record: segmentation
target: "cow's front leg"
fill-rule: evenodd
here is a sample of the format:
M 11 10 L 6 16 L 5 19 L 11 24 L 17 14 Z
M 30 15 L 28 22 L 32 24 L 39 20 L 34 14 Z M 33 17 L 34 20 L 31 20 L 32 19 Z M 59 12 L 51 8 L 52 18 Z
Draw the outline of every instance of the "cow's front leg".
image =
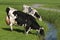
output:
M 12 30 L 13 32 L 13 28 L 12 25 L 14 24 L 10 23 L 11 32 Z
M 26 27 L 26 34 L 28 34 L 31 29 L 31 27 Z

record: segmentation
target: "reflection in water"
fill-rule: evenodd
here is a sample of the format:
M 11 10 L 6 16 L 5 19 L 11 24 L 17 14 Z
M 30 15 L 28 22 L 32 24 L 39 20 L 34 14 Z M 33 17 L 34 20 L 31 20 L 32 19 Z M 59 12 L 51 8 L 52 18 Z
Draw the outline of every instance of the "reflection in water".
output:
M 45 37 L 45 40 L 57 40 L 57 30 L 53 27 L 55 26 L 49 23 L 47 23 L 48 27 L 48 31 Z

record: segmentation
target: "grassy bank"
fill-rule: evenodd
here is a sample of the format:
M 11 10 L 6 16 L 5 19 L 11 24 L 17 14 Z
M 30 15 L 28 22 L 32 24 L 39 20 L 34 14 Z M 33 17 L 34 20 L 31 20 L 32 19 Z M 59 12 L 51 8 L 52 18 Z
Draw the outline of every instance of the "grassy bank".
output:
M 45 20 L 49 22 L 54 24 L 56 29 L 57 29 L 57 36 L 58 40 L 60 40 L 60 13 L 58 12 L 48 11 L 39 9 L 41 10 L 39 10 L 40 14 L 41 16 L 42 14 L 43 20 Z

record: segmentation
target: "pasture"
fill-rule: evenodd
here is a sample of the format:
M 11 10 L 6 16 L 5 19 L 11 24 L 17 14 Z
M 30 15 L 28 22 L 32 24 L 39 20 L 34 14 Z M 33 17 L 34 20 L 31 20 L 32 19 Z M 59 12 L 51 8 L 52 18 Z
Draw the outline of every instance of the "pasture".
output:
M 44 7 L 53 8 L 60 9 L 60 0 L 11 0 L 13 1 L 9 0 L 0 0 L 0 40 L 42 40 L 40 35 L 40 39 L 38 36 L 35 30 L 32 30 L 31 33 L 27 34 L 29 35 L 24 34 L 24 27 L 18 26 L 13 26 L 14 28 L 14 32 L 13 30 L 11 33 L 10 28 L 7 24 L 6 26 L 5 20 L 6 12 L 5 11 L 6 7 L 10 6 L 22 11 L 22 5 L 25 4 L 29 5 L 38 4 L 44 4 L 43 8 Z M 49 10 L 46 11 L 47 10 L 37 9 L 40 14 L 43 18 L 43 22 L 41 22 L 40 23 L 37 19 L 37 23 L 38 21 L 40 26 L 41 24 L 45 29 L 46 30 L 47 30 L 47 26 L 44 22 L 45 21 L 47 21 L 54 24 L 56 27 L 55 27 L 58 31 L 57 32 L 57 36 L 58 40 L 60 40 L 60 30 L 59 32 L 60 28 L 60 12 L 58 12 L 48 11 Z

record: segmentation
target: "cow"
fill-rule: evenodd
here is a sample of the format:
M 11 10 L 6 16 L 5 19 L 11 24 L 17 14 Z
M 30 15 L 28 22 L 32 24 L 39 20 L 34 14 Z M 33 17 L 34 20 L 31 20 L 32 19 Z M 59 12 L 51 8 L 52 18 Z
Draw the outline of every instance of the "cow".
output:
M 30 6 L 24 4 L 23 7 L 23 12 L 26 13 L 30 14 L 31 15 L 35 18 L 37 18 L 41 21 L 42 21 L 42 17 L 39 15 L 38 11 Z
M 39 34 L 40 33 L 42 35 L 44 35 L 44 28 L 37 23 L 35 18 L 32 16 L 28 14 L 21 11 L 15 9 L 11 9 L 11 7 L 7 7 L 6 10 L 7 16 L 10 20 L 10 24 L 9 24 L 11 28 L 11 32 L 13 30 L 13 26 L 12 28 L 13 24 L 21 25 L 20 26 L 24 25 L 25 27 L 26 34 L 28 34 L 31 29 L 37 30 Z M 11 11 L 12 11 L 12 12 L 11 13 Z

